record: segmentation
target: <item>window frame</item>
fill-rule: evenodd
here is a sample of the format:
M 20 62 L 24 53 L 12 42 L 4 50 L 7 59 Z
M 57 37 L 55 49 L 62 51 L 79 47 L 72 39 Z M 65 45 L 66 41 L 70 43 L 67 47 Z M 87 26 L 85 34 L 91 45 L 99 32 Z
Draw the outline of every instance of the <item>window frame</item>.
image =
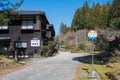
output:
M 25 41 L 16 41 L 15 44 L 15 48 L 27 48 L 28 47 L 28 43 Z M 24 43 L 24 47 L 23 45 Z
M 30 30 L 34 29 L 34 21 L 32 20 L 23 20 L 22 22 L 21 29 L 24 30 Z
M 0 24 L 0 30 L 8 30 L 8 24 Z

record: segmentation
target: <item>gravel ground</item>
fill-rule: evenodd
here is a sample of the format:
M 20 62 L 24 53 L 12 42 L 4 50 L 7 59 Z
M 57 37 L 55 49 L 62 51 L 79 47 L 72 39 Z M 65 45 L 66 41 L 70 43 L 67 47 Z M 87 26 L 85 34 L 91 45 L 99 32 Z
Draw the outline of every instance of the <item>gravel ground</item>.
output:
M 28 67 L 14 72 L 2 77 L 0 77 L 0 80 L 72 80 L 74 78 L 75 74 L 75 70 L 77 66 L 81 64 L 79 61 L 80 61 L 80 57 L 81 55 L 73 53 L 74 54 L 72 54 L 68 52 L 58 52 L 61 53 L 56 56 L 48 58 L 38 59 L 31 59 L 30 61 L 36 62 L 33 65 Z

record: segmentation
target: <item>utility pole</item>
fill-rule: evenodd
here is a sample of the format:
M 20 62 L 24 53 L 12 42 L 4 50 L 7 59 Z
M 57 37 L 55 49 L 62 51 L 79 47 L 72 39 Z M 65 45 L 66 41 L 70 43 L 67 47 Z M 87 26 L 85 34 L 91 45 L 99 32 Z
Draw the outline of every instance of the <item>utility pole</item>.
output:
M 76 50 L 77 48 L 77 25 L 76 27 Z

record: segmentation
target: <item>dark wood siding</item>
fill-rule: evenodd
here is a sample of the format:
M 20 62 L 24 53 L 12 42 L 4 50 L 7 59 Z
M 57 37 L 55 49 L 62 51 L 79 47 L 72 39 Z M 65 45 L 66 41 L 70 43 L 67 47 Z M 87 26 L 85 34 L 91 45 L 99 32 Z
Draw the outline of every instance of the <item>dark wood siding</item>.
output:
M 8 24 L 8 29 L 4 30 L 0 29 L 0 38 L 6 37 L 7 38 L 5 39 L 10 38 L 11 44 L 14 47 L 15 42 L 22 41 L 20 42 L 24 41 L 27 42 L 27 48 L 25 48 L 25 54 L 38 53 L 40 53 L 40 48 L 43 43 L 46 42 L 46 45 L 49 39 L 46 37 L 45 37 L 47 29 L 46 31 L 46 25 L 49 24 L 49 23 L 44 12 L 38 11 L 21 11 L 22 14 L 16 14 L 8 15 L 9 19 L 10 17 L 10 22 Z M 34 28 L 32 29 L 22 29 L 22 21 L 24 21 L 25 20 L 32 20 L 33 22 L 33 24 Z M 31 47 L 31 40 L 35 38 L 38 39 L 39 39 L 42 44 L 41 43 L 39 47 Z

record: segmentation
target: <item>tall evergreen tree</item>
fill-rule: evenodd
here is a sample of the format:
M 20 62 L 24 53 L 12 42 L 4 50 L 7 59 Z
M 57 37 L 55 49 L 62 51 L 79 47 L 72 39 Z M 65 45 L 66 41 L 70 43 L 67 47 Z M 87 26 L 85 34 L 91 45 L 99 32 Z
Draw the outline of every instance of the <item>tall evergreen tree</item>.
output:
M 66 24 L 62 23 L 61 22 L 60 28 L 60 32 L 64 34 L 67 32 L 67 28 Z
M 24 1 L 25 0 L 20 0 L 16 2 L 12 2 L 9 0 L 0 0 L 0 8 L 3 10 L 15 10 L 19 8 L 22 4 Z
M 72 25 L 71 25 L 73 29 L 75 26 L 79 26 L 80 25 L 79 18 L 80 20 L 79 15 L 80 15 L 79 12 L 80 14 L 80 9 L 77 9 L 74 15 L 73 22 L 72 20 Z
M 86 18 L 88 14 L 89 8 L 88 4 L 89 3 L 85 2 L 82 8 L 77 9 L 77 11 L 76 11 L 72 22 L 72 26 L 74 29 L 77 25 L 78 29 L 82 29 L 86 28 L 86 25 L 84 25 L 88 23 L 88 22 L 87 18 Z
M 113 0 L 112 6 L 111 9 L 111 21 L 110 26 L 115 29 L 120 29 L 120 0 Z
M 113 18 L 117 18 L 120 17 L 120 0 L 113 0 L 112 7 L 112 16 Z
M 13 11 L 14 11 L 19 8 L 22 4 L 24 0 L 21 0 L 15 3 L 11 2 L 9 1 L 11 0 L 0 0 L 0 7 L 3 11 L 4 9 L 4 12 L 1 12 L 0 15 L 0 25 L 7 23 L 5 24 L 7 24 L 9 20 L 10 19 L 6 16 L 9 14 Z M 15 51 L 15 60 L 18 60 L 18 55 Z
M 109 25 L 108 26 L 109 22 L 109 16 L 110 4 L 109 3 L 105 5 L 102 5 L 102 6 L 98 3 L 93 5 L 93 7 L 89 8 L 88 4 L 87 3 L 87 2 L 83 5 L 84 6 L 78 9 L 77 10 L 74 16 L 72 23 L 72 27 L 75 27 L 76 26 L 80 28 L 81 29 L 93 29 L 100 28 L 104 29 L 108 27 Z
M 2 24 L 3 23 L 7 23 L 9 20 L 7 16 L 8 14 L 17 9 L 22 5 L 24 0 L 19 0 L 19 1 L 14 3 L 9 0 L 0 0 L 0 9 L 3 10 L 5 11 L 1 13 L 0 14 L 0 23 Z

